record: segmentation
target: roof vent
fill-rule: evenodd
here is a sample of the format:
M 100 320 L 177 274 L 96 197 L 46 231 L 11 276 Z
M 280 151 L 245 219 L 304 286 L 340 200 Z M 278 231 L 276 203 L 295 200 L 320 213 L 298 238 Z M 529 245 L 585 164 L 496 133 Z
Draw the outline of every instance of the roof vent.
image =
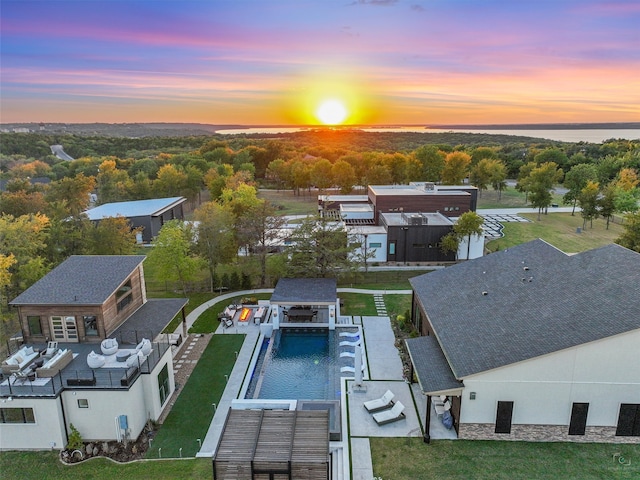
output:
M 487 296 L 488 294 L 488 292 L 487 291 L 483 291 L 482 294 L 483 296 Z
M 528 281 L 530 284 L 533 280 L 533 277 L 529 277 Z
M 526 271 L 529 271 L 529 267 L 527 266 L 526 266 L 522 268 Z

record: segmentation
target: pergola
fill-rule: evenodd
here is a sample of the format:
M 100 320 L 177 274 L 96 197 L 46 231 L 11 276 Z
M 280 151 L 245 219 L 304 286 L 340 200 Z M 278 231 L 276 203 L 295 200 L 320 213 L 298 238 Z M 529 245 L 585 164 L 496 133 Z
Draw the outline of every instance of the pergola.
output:
M 332 331 L 335 327 L 336 319 L 339 314 L 339 309 L 337 301 L 337 280 L 332 278 L 283 278 L 278 281 L 270 300 L 272 308 L 272 323 L 274 329 L 279 329 L 286 313 L 293 312 L 304 314 L 302 310 L 315 308 L 319 310 L 318 315 L 326 320 L 318 323 L 326 323 Z M 289 323 L 296 323 L 297 319 L 290 316 Z M 303 316 L 304 321 L 310 321 Z
M 328 410 L 314 411 L 265 410 L 235 410 L 230 408 L 220 440 L 213 458 L 213 480 L 330 480 L 329 444 L 329 414 Z

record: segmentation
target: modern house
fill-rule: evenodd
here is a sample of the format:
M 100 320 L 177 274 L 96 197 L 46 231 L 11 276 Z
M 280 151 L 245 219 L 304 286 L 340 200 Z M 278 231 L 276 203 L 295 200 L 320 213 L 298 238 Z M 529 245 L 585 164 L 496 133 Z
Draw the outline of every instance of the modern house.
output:
M 142 227 L 142 235 L 139 241 L 147 243 L 152 241 L 158 234 L 165 222 L 175 219 L 184 220 L 183 204 L 187 199 L 183 197 L 171 197 L 166 198 L 143 200 L 121 202 L 107 203 L 86 211 L 85 213 L 91 221 L 96 222 L 109 217 L 126 217 L 133 228 Z
M 411 279 L 413 294 L 412 322 L 423 336 L 406 340 L 415 375 L 427 400 L 427 416 L 432 415 L 431 400 L 447 397 L 458 438 L 479 439 L 640 443 L 640 254 L 614 244 L 574 255 L 568 255 L 541 240 L 535 241 Z
M 438 185 L 427 182 L 414 182 L 407 185 L 372 185 L 368 187 L 368 195 L 319 195 L 319 211 L 321 216 L 335 218 L 343 222 L 351 239 L 364 247 L 357 255 L 366 254 L 367 262 L 434 263 L 477 258 L 484 254 L 484 236 L 473 236 L 460 242 L 457 254 L 441 252 L 440 245 L 442 238 L 452 231 L 457 218 L 463 213 L 477 210 L 477 188 L 469 185 Z M 371 248 L 369 242 L 375 244 Z M 369 256 L 370 251 L 376 252 Z
M 181 314 L 183 319 L 187 299 L 147 299 L 142 264 L 145 256 L 72 256 L 9 303 L 17 308 L 25 344 L 2 363 L 2 376 L 0 380 L 0 450 L 23 449 L 60 449 L 66 446 L 71 423 L 75 426 L 86 441 L 105 441 L 126 438 L 137 438 L 148 420 L 157 420 L 174 390 L 171 344 L 160 340 L 160 333 L 173 318 Z

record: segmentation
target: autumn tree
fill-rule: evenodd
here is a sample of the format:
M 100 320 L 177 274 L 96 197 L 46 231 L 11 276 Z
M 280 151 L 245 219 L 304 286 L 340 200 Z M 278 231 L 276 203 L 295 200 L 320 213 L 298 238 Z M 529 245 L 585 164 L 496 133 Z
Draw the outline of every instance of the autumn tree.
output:
M 471 237 L 475 235 L 482 235 L 483 231 L 482 226 L 484 219 L 475 212 L 471 211 L 462 214 L 454 225 L 453 230 L 454 234 L 460 239 L 466 239 L 467 247 L 467 254 L 466 259 L 469 259 L 470 253 Z
M 583 229 L 586 228 L 587 221 L 591 221 L 591 228 L 593 225 L 593 219 L 598 217 L 598 204 L 599 186 L 598 182 L 588 181 L 586 186 L 581 191 L 578 197 L 578 201 L 581 208 L 581 215 L 583 219 Z
M 441 180 L 442 174 L 445 164 L 445 160 L 446 154 L 433 145 L 424 145 L 414 151 L 414 156 L 422 164 L 422 178 L 427 181 L 432 182 L 438 182 Z
M 49 203 L 63 202 L 66 206 L 68 215 L 78 215 L 86 210 L 89 205 L 91 192 L 96 188 L 96 179 L 92 176 L 85 176 L 82 172 L 74 177 L 67 177 L 51 183 L 45 195 L 45 199 Z
M 259 201 L 261 202 L 251 207 L 243 216 L 239 218 L 237 227 L 239 243 L 245 246 L 247 251 L 257 255 L 259 260 L 260 268 L 260 286 L 266 287 L 267 257 L 270 247 L 282 239 L 282 229 L 286 223 L 286 218 L 277 216 L 275 207 L 269 201 Z
M 337 160 L 332 167 L 332 173 L 335 184 L 339 187 L 342 194 L 350 194 L 357 180 L 354 169 L 350 164 L 343 160 Z
M 132 229 L 128 219 L 125 217 L 120 216 L 118 217 L 108 217 L 103 219 L 96 223 L 90 231 L 90 237 L 87 248 L 87 254 L 98 255 L 131 255 L 135 253 L 137 244 L 136 235 L 142 232 L 142 227 Z
M 206 202 L 194 211 L 194 216 L 197 223 L 196 250 L 200 257 L 204 259 L 209 270 L 212 292 L 215 286 L 214 281 L 216 274 L 217 266 L 222 263 L 226 263 L 234 258 L 237 252 L 237 248 L 234 233 L 234 224 L 235 218 L 230 208 L 222 206 L 216 202 Z
M 319 189 L 319 193 L 322 194 L 323 190 L 330 188 L 333 184 L 333 178 L 332 165 L 329 160 L 321 158 L 315 162 L 311 167 L 310 175 L 311 183 Z
M 290 260 L 287 266 L 287 274 L 292 277 L 315 278 L 336 277 L 340 273 L 353 267 L 350 257 L 353 253 L 355 246 L 349 244 L 346 231 L 341 224 L 324 218 L 308 217 L 296 228 L 292 236 L 293 245 L 288 248 Z
M 191 250 L 193 234 L 190 224 L 177 220 L 171 220 L 164 224 L 155 240 L 153 249 L 148 253 L 147 262 L 156 267 L 160 277 L 170 281 L 175 281 L 179 282 L 184 296 L 187 297 L 187 282 L 193 280 L 198 268 L 198 261 L 192 254 Z
M 471 157 L 466 153 L 457 151 L 446 154 L 445 163 L 442 173 L 442 183 L 449 185 L 453 185 L 462 184 L 468 174 L 469 166 L 471 162 Z
M 548 162 L 540 165 L 532 169 L 527 179 L 526 179 L 530 193 L 529 198 L 531 203 L 534 208 L 538 208 L 538 219 L 539 221 L 542 210 L 547 208 L 552 203 L 552 196 L 551 191 L 555 183 L 561 180 L 563 173 L 554 162 Z
M 117 161 L 114 159 L 106 159 L 100 165 L 99 172 L 96 178 L 98 196 L 98 200 L 101 204 L 120 201 L 127 198 L 127 192 L 132 182 L 126 170 L 117 168 Z
M 159 197 L 173 197 L 181 195 L 183 192 L 187 183 L 187 175 L 178 169 L 174 165 L 168 164 L 161 167 L 158 172 L 157 178 L 153 183 L 153 187 L 155 194 Z
M 620 189 L 612 183 L 610 183 L 602 189 L 600 195 L 597 199 L 598 214 L 606 219 L 606 228 L 608 231 L 609 227 L 610 221 L 616 211 L 616 198 Z
M 475 166 L 471 168 L 470 179 L 470 183 L 478 188 L 479 193 L 479 197 L 482 197 L 482 191 L 486 189 L 491 184 L 493 163 L 497 163 L 497 161 L 484 158 L 478 162 Z
M 623 225 L 624 231 L 620 237 L 615 240 L 616 243 L 622 246 L 640 253 L 640 212 L 626 214 Z
M 564 186 L 568 189 L 567 193 L 563 196 L 563 202 L 566 204 L 573 204 L 572 216 L 574 215 L 576 206 L 581 192 L 586 186 L 589 181 L 597 181 L 598 177 L 596 167 L 592 164 L 579 164 L 574 166 L 566 173 L 564 181 Z
M 246 214 L 250 209 L 258 204 L 260 200 L 257 196 L 257 191 L 255 187 L 242 183 L 234 189 L 228 188 L 224 188 L 220 199 L 220 203 L 231 210 L 236 218 L 240 218 Z

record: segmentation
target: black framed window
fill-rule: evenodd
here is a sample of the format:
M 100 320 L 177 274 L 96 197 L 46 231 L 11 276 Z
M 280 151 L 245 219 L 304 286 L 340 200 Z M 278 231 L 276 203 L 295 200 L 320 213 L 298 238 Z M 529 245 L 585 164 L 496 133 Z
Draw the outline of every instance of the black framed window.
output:
M 41 317 L 39 316 L 27 316 L 27 320 L 29 328 L 29 330 L 31 335 L 42 335 L 42 328 Z
M 512 401 L 498 401 L 496 416 L 495 433 L 500 434 L 507 434 L 511 433 L 512 417 L 514 402 Z
M 623 404 L 620 405 L 619 415 L 616 433 L 616 436 L 640 436 L 640 404 Z
M 15 424 L 31 424 L 35 423 L 35 419 L 34 415 L 33 408 L 0 408 L 0 423 Z
M 573 403 L 570 422 L 568 435 L 583 435 L 585 434 L 589 404 L 590 403 Z
M 166 364 L 162 369 L 158 375 L 158 383 L 159 391 L 160 405 L 163 405 L 169 395 L 170 389 L 168 371 L 168 365 Z
M 83 409 L 89 408 L 89 406 L 88 399 L 78 399 L 77 401 L 79 409 L 80 408 L 85 408 Z
M 94 315 L 84 315 L 83 318 L 85 333 L 86 336 L 97 336 L 98 334 L 97 317 Z

